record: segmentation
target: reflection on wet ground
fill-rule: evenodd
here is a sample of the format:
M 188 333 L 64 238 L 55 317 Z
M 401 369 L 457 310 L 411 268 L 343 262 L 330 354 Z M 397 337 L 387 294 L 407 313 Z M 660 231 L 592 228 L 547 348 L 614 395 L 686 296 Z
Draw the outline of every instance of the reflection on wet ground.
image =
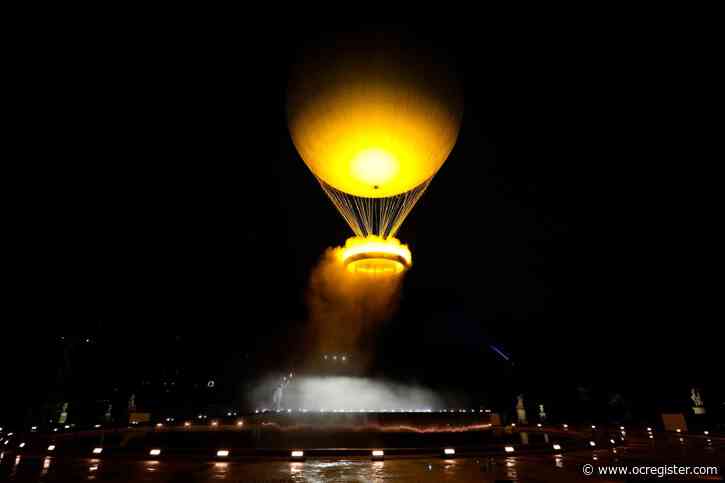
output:
M 492 482 L 502 479 L 518 480 L 521 470 L 525 474 L 538 473 L 540 481 L 545 460 L 525 461 L 515 457 L 495 460 L 468 459 L 454 460 L 426 459 L 401 459 L 385 461 L 372 461 L 364 459 L 324 460 L 297 462 L 268 461 L 264 462 L 229 462 L 195 463 L 155 461 L 136 462 L 120 461 L 79 460 L 61 463 L 50 460 L 12 462 L 10 471 L 5 473 L 8 481 L 26 482 L 37 481 L 78 482 L 82 481 L 125 482 L 146 482 L 195 483 L 219 481 L 240 482 L 332 482 L 419 481 L 423 482 L 454 481 Z M 569 480 L 576 481 L 576 472 Z M 551 474 L 558 481 L 567 481 Z
M 477 482 L 493 482 L 500 480 L 531 482 L 554 481 L 558 482 L 591 481 L 611 481 L 594 477 L 584 478 L 581 467 L 586 464 L 600 465 L 611 464 L 715 464 L 725 460 L 722 446 L 703 445 L 698 442 L 689 445 L 672 444 L 660 445 L 638 444 L 626 449 L 598 449 L 558 454 L 537 454 L 490 457 L 485 456 L 455 459 L 429 458 L 394 459 L 375 462 L 365 458 L 313 459 L 302 462 L 289 462 L 280 460 L 212 462 L 178 460 L 138 461 L 123 459 L 76 459 L 62 460 L 51 457 L 5 456 L 0 463 L 0 481 L 25 482 L 80 482 L 85 481 L 114 482 L 204 483 L 217 481 L 240 482 L 362 482 L 397 481 L 436 482 L 444 481 Z

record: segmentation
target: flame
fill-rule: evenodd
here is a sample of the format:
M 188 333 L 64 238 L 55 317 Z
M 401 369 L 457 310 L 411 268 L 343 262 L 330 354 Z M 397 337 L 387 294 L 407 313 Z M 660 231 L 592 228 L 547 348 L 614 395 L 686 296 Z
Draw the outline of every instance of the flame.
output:
M 397 239 L 392 237 L 386 239 L 373 235 L 365 237 L 352 237 L 347 239 L 345 245 L 336 250 L 337 257 L 346 267 L 349 272 L 381 274 L 400 274 L 412 265 L 412 255 L 407 245 L 403 244 Z
M 360 425 L 348 424 L 333 424 L 322 427 L 314 424 L 299 423 L 290 425 L 283 425 L 276 422 L 264 421 L 259 424 L 263 428 L 285 432 L 289 432 L 317 430 L 320 431 L 331 430 L 361 432 L 373 431 L 386 432 L 410 432 L 423 434 L 428 433 L 458 433 L 489 430 L 494 426 L 490 423 L 475 423 L 452 426 L 450 424 L 444 425 L 415 426 L 402 424 L 388 424 L 388 425 L 372 422 Z

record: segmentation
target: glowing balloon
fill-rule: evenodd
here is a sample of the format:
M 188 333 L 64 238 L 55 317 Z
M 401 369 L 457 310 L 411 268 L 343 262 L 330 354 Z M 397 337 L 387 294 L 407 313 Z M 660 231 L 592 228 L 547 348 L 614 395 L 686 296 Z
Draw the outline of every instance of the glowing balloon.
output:
M 340 191 L 359 197 L 379 198 L 397 195 L 412 190 L 430 179 L 440 168 L 450 153 L 456 141 L 461 119 L 460 98 L 445 69 L 423 69 L 418 65 L 409 65 L 401 59 L 392 60 L 386 51 L 385 57 L 371 59 L 365 62 L 349 59 L 321 67 L 318 63 L 312 72 L 305 71 L 305 75 L 291 86 L 289 108 L 289 126 L 293 141 L 300 155 L 312 172 L 322 181 Z
M 445 63 L 428 54 L 385 39 L 377 39 L 323 49 L 308 56 L 293 73 L 288 96 L 288 124 L 294 144 L 302 158 L 333 202 L 358 236 L 376 235 L 385 238 L 392 237 L 455 146 L 461 122 L 462 99 L 457 81 Z

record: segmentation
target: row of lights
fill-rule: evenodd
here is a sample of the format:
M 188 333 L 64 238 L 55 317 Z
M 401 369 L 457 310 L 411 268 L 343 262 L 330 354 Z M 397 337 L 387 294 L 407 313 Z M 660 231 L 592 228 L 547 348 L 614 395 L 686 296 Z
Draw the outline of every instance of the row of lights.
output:
M 329 409 L 319 409 L 320 413 L 332 412 L 335 413 L 450 413 L 491 413 L 491 409 L 482 409 L 478 410 L 472 409 L 468 410 L 464 409 L 449 409 L 435 410 L 428 408 L 424 409 Z M 299 412 L 304 413 L 318 411 L 316 410 L 309 410 L 305 408 L 291 409 L 284 409 L 272 410 L 264 408 L 255 410 L 255 414 L 270 412 L 281 413 L 286 413 Z
M 63 425 L 64 429 L 68 430 L 73 428 L 76 426 L 73 424 Z M 38 427 L 36 426 L 31 426 L 31 432 L 38 432 Z M 92 428 L 97 429 L 103 428 L 101 424 L 95 424 Z M 166 418 L 165 422 L 169 423 L 174 422 L 174 418 Z M 155 425 L 158 428 L 164 427 L 164 423 L 160 422 Z M 235 424 L 239 427 L 243 426 L 243 422 L 240 420 Z M 211 426 L 218 426 L 218 421 L 212 421 Z M 183 426 L 187 427 L 191 426 L 191 422 L 185 422 Z M 138 421 L 132 421 L 131 424 L 134 425 L 138 425 Z M 54 428 L 52 432 L 58 432 L 59 428 Z M 15 433 L 8 433 L 8 437 L 12 436 Z M 206 418 L 206 416 L 198 416 L 201 418 Z M 4 429 L 0 427 L 0 433 Z
M 300 450 L 293 450 L 291 453 L 291 459 L 300 459 L 304 458 L 304 451 Z M 384 455 L 384 450 L 372 450 L 372 457 L 382 459 Z M 229 450 L 217 450 L 216 457 L 228 457 L 230 453 Z M 443 452 L 445 456 L 451 456 L 455 455 L 455 449 L 451 448 L 445 448 Z M 159 456 L 161 453 L 161 449 L 155 448 L 150 450 L 149 456 Z M 102 447 L 97 447 L 92 450 L 93 455 L 100 455 L 103 451 Z M 511 453 L 515 452 L 514 446 L 505 446 L 503 450 L 507 453 Z M 53 443 L 47 447 L 47 451 L 51 452 L 55 451 L 56 447 Z M 554 443 L 552 447 L 555 451 L 561 451 L 561 445 Z M 652 437 L 652 427 L 647 427 L 650 440 Z M 622 440 L 624 440 L 625 429 L 622 425 L 620 429 L 622 433 Z M 18 447 L 21 449 L 26 446 L 26 442 L 21 442 Z M 589 441 L 590 447 L 596 447 L 595 441 Z M 615 439 L 609 439 L 612 445 L 616 444 Z M 709 436 L 709 430 L 702 433 L 706 436 Z M 186 427 L 190 426 L 190 422 L 184 422 Z M 237 426 L 242 426 L 242 421 L 238 421 Z M 216 426 L 217 422 L 213 421 L 211 426 Z M 14 433 L 8 433 L 8 437 L 12 437 Z M 9 443 L 9 439 L 5 441 L 6 446 Z M 677 429 L 677 433 L 681 433 L 681 429 Z M 158 423 L 157 427 L 162 426 L 162 423 Z M 567 429 L 568 425 L 564 424 L 564 428 Z M 711 439 L 707 439 L 709 444 Z M 680 438 L 681 443 L 684 439 Z
M 622 440 L 626 435 L 626 429 L 624 426 L 620 426 L 619 428 L 622 435 Z M 646 430 L 651 436 L 653 431 L 651 427 L 647 427 Z M 568 424 L 563 424 L 562 427 L 564 430 L 568 430 L 569 426 Z M 702 432 L 705 436 L 709 436 L 709 431 L 706 430 Z M 677 433 L 681 433 L 683 431 L 679 428 L 675 428 Z M 537 428 L 541 428 L 543 427 L 541 423 L 537 423 Z M 596 430 L 597 426 L 595 425 L 591 425 L 592 430 Z M 511 426 L 516 427 L 516 423 L 512 423 Z
M 326 360 L 330 359 L 336 361 L 338 360 L 338 358 L 343 362 L 346 362 L 347 360 L 347 356 L 345 355 L 341 355 L 338 357 L 338 355 L 324 355 L 323 357 L 325 361 Z
M 648 435 L 648 439 L 654 439 L 652 427 L 648 427 L 646 428 Z M 621 440 L 624 441 L 626 433 L 624 426 L 620 426 L 621 434 Z M 702 432 L 705 436 L 709 436 L 709 432 L 710 431 L 706 430 Z M 676 428 L 676 433 L 681 434 L 682 432 L 681 428 Z M 616 443 L 614 439 L 610 439 L 610 443 L 614 445 Z M 684 443 L 684 438 L 680 437 L 679 440 L 682 443 Z M 711 439 L 707 439 L 708 444 L 712 443 Z
M 219 426 L 219 422 L 215 420 L 214 420 L 210 422 L 210 426 L 214 427 L 218 427 Z M 238 427 L 243 427 L 244 423 L 241 419 L 234 424 Z M 183 426 L 187 428 L 192 426 L 192 423 L 189 421 L 185 421 L 187 422 L 184 422 Z M 160 423 L 156 423 L 156 428 L 160 428 L 164 427 L 164 423 L 158 422 Z
M 290 454 L 290 458 L 294 461 L 299 461 L 304 460 L 304 451 L 300 450 L 293 450 Z M 371 458 L 374 460 L 380 460 L 384 459 L 384 450 L 377 449 L 371 451 Z M 444 455 L 450 456 L 455 455 L 455 450 L 452 448 L 444 448 Z M 228 456 L 228 453 L 223 456 Z M 219 453 L 216 455 L 219 456 Z
M 384 459 L 384 450 L 372 450 L 371 455 L 372 459 L 375 459 L 379 460 Z M 443 455 L 447 457 L 452 457 L 456 455 L 456 450 L 453 448 L 443 448 Z M 292 451 L 291 456 L 294 459 L 301 459 L 304 455 L 304 451 Z M 514 446 L 505 446 L 504 450 L 507 453 L 511 453 L 515 452 Z M 555 444 L 553 447 L 556 451 L 561 449 L 560 445 Z
M 444 409 L 440 410 L 424 409 L 379 409 L 375 410 L 361 409 L 357 410 L 345 409 L 336 409 L 332 410 L 320 409 L 319 412 L 323 413 L 327 412 L 340 413 L 385 413 L 389 412 L 398 413 L 444 413 L 451 412 L 468 413 L 466 412 L 476 413 L 475 409 L 468 410 L 464 409 Z M 294 411 L 306 413 L 308 409 L 287 409 L 285 410 L 275 410 L 276 413 L 290 413 Z M 63 429 L 70 429 L 76 426 L 74 424 L 65 424 Z M 267 409 L 255 410 L 256 414 L 272 411 Z M 492 413 L 489 409 L 484 410 L 480 408 L 479 413 Z M 168 423 L 172 423 L 176 420 L 170 417 L 164 420 Z M 30 432 L 38 432 L 38 427 L 33 425 Z M 208 419 L 207 415 L 199 415 L 197 419 Z M 626 434 L 624 425 L 619 428 L 623 435 Z M 215 420 L 211 422 L 211 426 L 218 426 L 218 421 Z M 93 426 L 96 430 L 101 428 L 102 424 L 96 424 Z M 563 430 L 568 430 L 569 424 L 562 424 Z M 227 416 L 237 415 L 237 412 L 228 412 Z M 647 433 L 652 433 L 652 427 L 646 427 Z M 155 427 L 163 427 L 164 423 L 158 422 Z M 183 425 L 188 428 L 192 424 L 187 421 Z M 597 430 L 597 425 L 591 425 L 591 430 Z M 236 426 L 243 426 L 242 421 L 238 421 Z M 537 423 L 537 428 L 543 428 L 542 423 Z M 681 428 L 676 428 L 677 434 L 682 432 Z M 511 427 L 516 427 L 516 423 L 511 423 Z M 709 435 L 709 431 L 704 431 L 704 435 Z M 139 424 L 136 420 L 130 424 Z M 15 433 L 8 433 L 8 438 Z M 54 432 L 58 432 L 58 428 L 54 428 Z M 0 427 L 0 433 L 4 430 Z
M 304 450 L 292 450 L 289 456 L 293 459 L 304 459 Z M 221 449 L 216 452 L 216 456 L 220 458 L 225 458 L 230 456 L 230 450 L 226 449 Z M 384 450 L 377 449 L 372 451 L 370 455 L 374 458 L 384 458 Z M 444 448 L 442 453 L 446 456 L 455 456 L 456 452 L 454 448 Z M 154 448 L 149 451 L 149 456 L 160 456 L 163 451 L 159 448 Z M 101 455 L 103 452 L 103 447 L 96 447 L 92 449 L 92 455 Z M 512 446 L 505 446 L 503 450 L 507 453 L 514 453 L 516 449 Z M 47 447 L 47 451 L 51 452 L 55 451 L 56 447 L 53 443 Z M 554 444 L 552 449 L 559 451 L 563 448 L 558 444 Z M 19 448 L 23 448 L 27 445 L 24 442 L 19 445 Z M 592 440 L 589 445 L 595 446 L 595 444 Z

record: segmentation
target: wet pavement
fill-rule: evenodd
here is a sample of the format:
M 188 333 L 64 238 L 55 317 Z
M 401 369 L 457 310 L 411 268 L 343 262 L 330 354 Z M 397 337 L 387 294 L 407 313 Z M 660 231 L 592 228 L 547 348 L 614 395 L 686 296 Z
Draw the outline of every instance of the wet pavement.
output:
M 116 482 L 152 482 L 195 483 L 220 481 L 237 482 L 335 482 L 413 481 L 418 482 L 458 481 L 463 482 L 494 482 L 501 479 L 519 481 L 580 481 L 581 473 L 576 470 L 576 461 L 582 459 L 567 455 L 558 460 L 552 457 L 516 457 L 498 458 L 493 461 L 486 459 L 460 459 L 452 460 L 430 459 L 402 459 L 383 461 L 373 461 L 361 459 L 325 460 L 298 462 L 269 461 L 261 462 L 221 462 L 195 463 L 156 461 L 129 462 L 125 461 L 77 460 L 69 462 L 56 462 L 51 459 L 36 461 L 21 461 L 6 474 L 7 481 L 26 482 L 46 481 L 69 482 L 91 481 Z
M 97 458 L 58 459 L 53 457 L 32 457 L 5 454 L 0 462 L 0 481 L 21 482 L 80 482 L 84 481 L 115 482 L 205 483 L 218 481 L 237 482 L 384 482 L 403 481 L 426 482 L 454 481 L 459 482 L 494 482 L 503 480 L 526 482 L 622 481 L 623 480 L 583 476 L 583 465 L 628 464 L 721 464 L 725 459 L 724 446 L 720 443 L 712 445 L 701 439 L 696 439 L 680 442 L 678 437 L 656 441 L 632 440 L 627 448 L 612 449 L 607 448 L 556 454 L 534 454 L 490 457 L 484 456 L 453 459 L 429 458 L 390 459 L 383 461 L 373 461 L 365 458 L 312 459 L 302 462 L 271 460 L 219 462 L 191 461 L 176 459 L 139 461 L 119 458 Z

